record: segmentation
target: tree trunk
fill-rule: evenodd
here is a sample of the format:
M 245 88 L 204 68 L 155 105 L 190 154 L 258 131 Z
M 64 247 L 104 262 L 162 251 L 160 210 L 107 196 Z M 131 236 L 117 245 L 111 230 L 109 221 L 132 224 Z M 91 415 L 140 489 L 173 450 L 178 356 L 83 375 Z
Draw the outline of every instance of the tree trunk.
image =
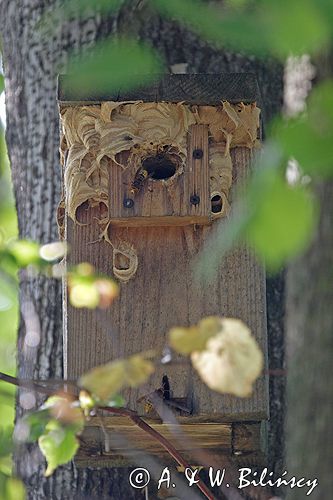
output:
M 288 394 L 287 445 L 287 466 L 290 476 L 309 479 L 317 478 L 319 484 L 310 496 L 314 500 L 329 500 L 332 496 L 331 453 L 333 436 L 331 420 L 332 416 L 333 385 L 330 381 L 332 369 L 333 334 L 333 316 L 332 312 L 333 282 L 333 182 L 325 182 L 317 186 L 316 190 L 321 206 L 320 224 L 310 249 L 290 267 L 288 274 L 287 328 L 288 336 Z M 306 488 L 289 490 L 288 499 L 305 499 Z
M 44 243 L 58 239 L 55 214 L 60 197 L 60 171 L 58 149 L 58 111 L 56 101 L 56 74 L 65 68 L 69 50 L 81 51 L 99 38 L 111 34 L 130 33 L 148 41 L 161 52 L 169 66 L 179 63 L 187 63 L 189 73 L 253 72 L 257 74 L 264 104 L 264 114 L 266 121 L 280 108 L 282 100 L 282 68 L 274 63 L 267 63 L 214 49 L 177 24 L 148 14 L 145 2 L 125 2 L 112 18 L 103 21 L 98 14 L 84 19 L 75 18 L 65 22 L 58 19 L 48 25 L 40 22 L 44 14 L 48 18 L 59 2 L 55 0 L 2 0 L 0 4 L 0 30 L 3 41 L 7 115 L 7 139 L 18 214 L 20 236 Z M 62 333 L 61 288 L 58 282 L 41 278 L 21 276 L 21 319 L 18 342 L 18 372 L 21 377 L 51 378 L 62 376 Z M 17 471 L 27 485 L 29 498 L 36 500 L 78 498 L 101 499 L 142 498 L 142 494 L 129 487 L 127 471 L 100 469 L 76 469 L 73 465 L 62 467 L 50 478 L 43 478 L 44 462 L 36 447 L 25 447 L 16 456 Z M 274 368 L 281 368 L 283 361 L 283 343 L 281 320 L 283 308 L 281 297 L 282 281 L 278 279 L 268 281 L 269 338 Z M 283 388 L 281 381 L 274 379 L 271 383 L 271 418 L 273 423 L 270 430 L 271 468 L 275 468 L 281 462 L 281 395 Z M 26 329 L 37 323 L 40 329 L 40 343 L 37 348 L 27 346 L 24 341 Z M 27 401 L 23 398 L 17 402 L 17 414 L 21 413 Z

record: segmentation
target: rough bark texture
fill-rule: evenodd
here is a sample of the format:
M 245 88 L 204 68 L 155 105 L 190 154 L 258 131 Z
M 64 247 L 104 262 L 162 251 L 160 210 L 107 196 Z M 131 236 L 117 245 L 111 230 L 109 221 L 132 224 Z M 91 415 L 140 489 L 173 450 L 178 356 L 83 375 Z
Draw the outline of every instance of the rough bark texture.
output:
M 285 292 L 285 278 L 283 272 L 279 276 L 267 278 L 266 283 L 267 310 L 268 342 L 268 352 L 269 366 L 272 371 L 284 371 L 285 366 L 284 347 Z M 269 389 L 270 407 L 270 418 L 268 424 L 268 466 L 269 470 L 274 472 L 274 477 L 279 477 L 283 471 L 284 461 L 284 446 L 285 438 L 284 433 L 285 401 L 285 375 L 274 375 L 270 377 Z M 276 494 L 280 493 L 277 489 Z
M 162 53 L 168 65 L 188 63 L 188 73 L 256 72 L 264 104 L 264 117 L 266 121 L 281 107 L 282 85 L 281 67 L 212 48 L 176 23 L 155 17 L 148 17 L 143 2 L 125 2 L 113 18 L 103 22 L 98 14 L 81 20 L 73 19 L 65 23 L 56 19 L 48 25 L 40 22 L 44 14 L 49 18 L 55 6 L 60 3 L 56 0 L 1 0 L 0 5 L 0 31 L 3 41 L 8 122 L 7 135 L 19 221 L 20 236 L 44 242 L 57 239 L 55 214 L 60 195 L 60 172 L 58 152 L 58 111 L 56 103 L 56 74 L 65 67 L 69 48 L 79 52 L 100 37 L 117 33 L 131 33 L 147 40 Z M 19 348 L 18 361 L 20 377 L 62 377 L 61 292 L 59 283 L 41 278 L 23 276 L 21 284 L 22 315 L 18 342 Z M 61 467 L 50 479 L 43 478 L 44 461 L 34 447 L 20 450 L 16 458 L 17 470 L 28 486 L 28 497 L 35 500 L 78 498 L 101 499 L 142 498 L 142 494 L 128 487 L 127 471 L 86 469 L 78 470 L 73 466 Z M 268 280 L 268 298 L 270 352 L 274 368 L 280 367 L 283 359 L 281 315 L 282 307 L 282 280 Z M 281 452 L 281 415 L 283 383 L 274 378 L 271 383 L 271 404 L 270 455 L 272 469 L 279 467 Z M 24 343 L 25 328 L 39 317 L 41 341 L 38 348 L 28 348 Z M 22 411 L 18 401 L 18 415 Z
M 333 293 L 333 183 L 327 182 L 319 185 L 316 190 L 321 206 L 320 223 L 312 245 L 307 253 L 290 266 L 287 281 L 288 286 L 287 315 L 288 349 L 288 375 L 287 398 L 288 410 L 287 429 L 287 470 L 292 471 L 292 475 L 309 479 L 317 478 L 319 484 L 310 495 L 312 499 L 329 500 L 332 496 L 331 452 L 333 436 L 332 429 L 332 415 L 333 385 L 329 379 L 332 371 L 333 329 L 332 301 Z M 296 488 L 288 492 L 288 499 L 305 499 L 305 488 L 301 489 Z

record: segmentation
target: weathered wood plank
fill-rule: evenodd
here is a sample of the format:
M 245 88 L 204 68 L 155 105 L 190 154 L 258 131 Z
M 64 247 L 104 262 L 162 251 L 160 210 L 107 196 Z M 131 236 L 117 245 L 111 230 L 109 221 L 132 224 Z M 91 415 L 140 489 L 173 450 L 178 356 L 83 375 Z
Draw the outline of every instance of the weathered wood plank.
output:
M 232 445 L 233 453 L 240 453 L 257 452 L 261 451 L 261 422 L 245 423 L 233 423 L 232 430 Z
M 264 465 L 264 455 L 261 449 L 260 422 L 229 423 L 208 423 L 198 422 L 196 417 L 185 418 L 180 416 L 177 420 L 180 425 L 152 422 L 145 418 L 153 428 L 174 445 L 191 464 L 209 467 L 209 463 L 198 463 L 198 456 L 214 462 L 220 458 L 219 467 L 224 466 L 224 459 L 230 460 L 237 466 L 255 466 Z M 76 464 L 81 467 L 87 465 L 91 459 L 100 466 L 122 466 L 135 465 L 136 461 L 144 454 L 152 455 L 163 461 L 163 465 L 168 463 L 175 465 L 173 460 L 158 442 L 152 439 L 147 439 L 146 433 L 136 426 L 127 417 L 107 417 L 93 417 L 87 425 L 80 439 L 80 449 L 75 459 Z
M 60 75 L 58 79 L 58 101 L 62 104 L 93 104 L 104 101 L 124 101 L 141 100 L 145 102 L 158 101 L 178 102 L 183 101 L 192 104 L 201 104 L 218 105 L 223 99 L 233 103 L 240 102 L 248 103 L 258 101 L 260 97 L 258 86 L 255 75 L 250 73 L 229 73 L 227 74 L 174 74 L 156 75 L 156 81 L 150 85 L 140 85 L 134 90 L 124 90 L 120 89 L 107 93 L 91 92 L 78 98 L 74 89 L 69 89 L 68 77 L 65 75 Z M 139 81 L 139 76 L 135 78 Z
M 210 195 L 209 162 L 208 135 L 208 126 L 204 125 L 194 125 L 190 127 L 188 145 L 188 166 L 188 175 L 184 176 L 185 180 L 184 193 L 184 214 L 189 212 L 194 217 L 202 214 L 206 215 L 209 221 L 211 212 Z M 198 197 L 198 205 L 191 203 L 191 197 Z M 202 151 L 202 158 L 195 158 L 195 152 Z
M 192 125 L 189 130 L 188 149 L 188 161 L 184 167 L 184 172 L 177 176 L 177 169 L 173 177 L 168 180 L 156 180 L 151 177 L 143 181 L 141 186 L 136 194 L 131 193 L 131 187 L 137 173 L 137 167 L 124 169 L 113 161 L 110 167 L 112 173 L 110 185 L 110 203 L 109 214 L 111 225 L 127 227 L 158 226 L 183 226 L 191 224 L 208 224 L 210 220 L 209 174 L 208 159 L 209 155 L 208 148 L 208 127 L 204 125 Z M 202 151 L 202 158 L 193 158 L 193 151 Z M 198 204 L 192 203 L 192 196 L 198 197 Z M 124 201 L 129 200 L 131 205 L 126 207 Z
M 119 299 L 106 311 L 77 310 L 67 305 L 67 343 L 66 356 L 67 376 L 72 379 L 96 365 L 110 360 L 153 348 L 160 352 L 165 345 L 167 332 L 172 326 L 193 324 L 206 315 L 220 315 L 240 318 L 250 327 L 264 353 L 266 353 L 266 321 L 264 272 L 249 249 L 245 248 L 237 249 L 223 259 L 215 276 L 205 286 L 193 280 L 193 261 L 209 236 L 218 230 L 223 232 L 223 220 L 209 227 L 175 227 L 127 228 L 109 227 L 109 238 L 113 243 L 123 239 L 135 247 L 139 261 L 137 273 L 131 281 L 122 285 Z M 249 398 L 242 399 L 209 391 L 193 371 L 186 357 L 182 363 L 157 369 L 148 386 L 138 390 L 128 390 L 125 395 L 130 407 L 136 410 L 138 397 L 160 387 L 163 374 L 168 374 L 173 397 L 186 397 L 193 402 L 194 414 L 210 419 L 253 420 L 268 417 L 268 399 L 267 378 L 263 376 L 256 382 L 253 395 Z M 103 273 L 112 275 L 112 246 L 105 242 L 97 242 L 100 231 L 97 221 L 101 216 L 98 208 L 87 210 L 83 208 L 78 210 L 81 222 L 89 222 L 84 226 L 79 226 L 68 220 L 67 238 L 72 251 L 69 257 L 69 265 L 87 260 Z M 232 152 L 235 184 L 247 174 L 252 153 L 246 148 L 237 148 Z
M 94 457 L 100 466 L 108 464 L 116 465 L 135 464 L 135 459 L 143 453 L 159 457 L 163 462 L 168 461 L 174 464 L 173 460 L 156 440 L 149 438 L 145 432 L 136 426 L 127 417 L 103 417 L 103 429 L 101 425 L 101 417 L 93 417 L 80 438 L 81 446 L 75 461 L 81 467 Z M 175 447 L 179 451 L 189 459 L 194 456 L 198 450 L 210 450 L 224 454 L 230 454 L 232 447 L 232 424 L 190 423 L 186 418 L 180 418 L 181 427 L 173 424 L 150 423 L 151 427 L 171 442 Z

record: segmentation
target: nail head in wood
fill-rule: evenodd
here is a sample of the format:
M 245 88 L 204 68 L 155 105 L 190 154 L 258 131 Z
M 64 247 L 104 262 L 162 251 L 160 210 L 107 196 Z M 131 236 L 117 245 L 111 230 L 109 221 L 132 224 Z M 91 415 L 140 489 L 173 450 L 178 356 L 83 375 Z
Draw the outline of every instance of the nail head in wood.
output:
M 134 200 L 130 198 L 125 198 L 123 203 L 124 207 L 125 208 L 130 209 L 134 207 Z
M 193 158 L 196 159 L 202 159 L 203 157 L 203 150 L 201 149 L 195 149 L 193 152 Z
M 195 195 L 191 195 L 190 199 L 190 203 L 193 205 L 198 205 L 200 202 L 200 198 L 199 196 L 194 194 Z

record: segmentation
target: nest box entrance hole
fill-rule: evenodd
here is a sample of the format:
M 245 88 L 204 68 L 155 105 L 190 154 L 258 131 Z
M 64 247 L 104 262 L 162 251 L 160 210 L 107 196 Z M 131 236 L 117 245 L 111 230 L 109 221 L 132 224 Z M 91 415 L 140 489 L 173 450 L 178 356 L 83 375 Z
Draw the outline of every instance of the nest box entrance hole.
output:
M 176 172 L 177 167 L 167 154 L 157 154 L 157 155 L 146 158 L 142 163 L 143 169 L 147 171 L 150 178 L 156 180 L 165 180 L 170 178 L 174 176 Z
M 119 270 L 122 271 L 127 270 L 129 269 L 131 264 L 130 262 L 130 258 L 124 254 L 118 251 L 116 253 L 115 251 L 114 262 L 114 267 Z
M 213 214 L 217 214 L 222 212 L 223 207 L 223 203 L 222 196 L 219 194 L 214 194 L 211 198 L 211 211 Z

